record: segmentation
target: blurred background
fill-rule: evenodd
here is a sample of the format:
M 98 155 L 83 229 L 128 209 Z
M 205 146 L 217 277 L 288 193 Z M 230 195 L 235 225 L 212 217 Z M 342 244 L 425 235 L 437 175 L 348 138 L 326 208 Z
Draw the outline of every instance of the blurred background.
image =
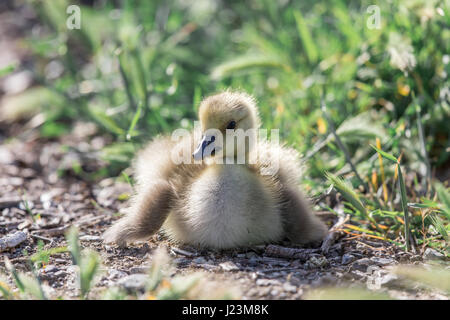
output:
M 387 212 L 401 212 L 400 199 L 394 186 L 397 180 L 396 166 L 380 159 L 371 144 L 401 159 L 410 202 L 422 202 L 421 197 L 438 201 L 430 182 L 439 180 L 445 184 L 450 179 L 450 80 L 450 2 L 446 0 L 370 1 L 301 1 L 279 0 L 245 1 L 193 0 L 149 1 L 24 1 L 17 0 L 0 3 L 0 142 L 31 135 L 44 141 L 67 141 L 80 134 L 87 142 L 79 150 L 93 153 L 105 163 L 101 168 L 89 169 L 88 165 L 73 167 L 76 175 L 87 171 L 92 179 L 121 175 L 140 146 L 154 136 L 180 127 L 191 128 L 201 98 L 227 88 L 246 90 L 258 100 L 263 126 L 268 129 L 279 128 L 282 140 L 302 152 L 307 169 L 304 182 L 308 195 L 320 197 L 328 187 L 324 173 L 328 171 L 346 178 L 353 188 L 367 197 L 364 203 L 381 216 Z M 80 29 L 69 29 L 67 24 L 74 14 L 66 12 L 69 4 L 80 7 Z M 448 228 L 448 214 L 438 213 L 444 234 Z M 320 205 L 333 211 L 332 203 Z M 349 204 L 345 211 L 359 211 Z M 321 108 L 321 97 L 327 109 Z

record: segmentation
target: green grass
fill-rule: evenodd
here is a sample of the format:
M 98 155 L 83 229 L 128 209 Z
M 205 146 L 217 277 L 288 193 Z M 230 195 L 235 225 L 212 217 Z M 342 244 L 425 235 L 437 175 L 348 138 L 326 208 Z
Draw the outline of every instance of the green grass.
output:
M 446 236 L 449 230 L 449 185 L 438 184 L 431 174 L 440 175 L 448 168 L 450 143 L 448 125 L 450 106 L 448 102 L 450 35 L 449 0 L 380 2 L 381 29 L 369 29 L 366 25 L 370 1 L 327 1 L 313 2 L 285 1 L 227 1 L 219 2 L 197 1 L 188 7 L 181 1 L 122 1 L 117 8 L 110 2 L 94 2 L 94 6 L 81 6 L 82 25 L 80 30 L 68 30 L 65 26 L 67 1 L 29 1 L 28 3 L 37 13 L 42 29 L 24 39 L 24 45 L 31 51 L 34 64 L 31 70 L 39 85 L 23 94 L 20 113 L 11 111 L 11 118 L 40 112 L 47 119 L 40 128 L 42 136 L 51 139 L 67 133 L 74 119 L 94 122 L 113 142 L 103 150 L 102 156 L 110 165 L 96 176 L 120 176 L 141 144 L 160 133 L 167 133 L 181 126 L 192 128 L 201 97 L 229 87 L 245 90 L 257 97 L 264 128 L 280 128 L 281 139 L 305 154 L 308 167 L 304 180 L 309 194 L 316 195 L 324 192 L 328 186 L 324 172 L 334 173 L 329 178 L 346 200 L 345 212 L 351 215 L 351 225 L 406 247 L 405 237 L 411 236 L 418 249 L 431 246 L 448 254 Z M 385 152 L 402 158 L 401 167 L 382 164 L 370 144 Z M 360 201 L 355 203 L 338 184 L 337 175 L 345 180 L 347 191 L 351 188 Z M 51 64 L 63 67 L 58 77 L 49 77 L 45 69 Z M 408 207 L 406 202 L 421 204 L 435 203 L 435 206 Z M 321 108 L 321 98 L 328 107 L 324 112 Z M 30 93 L 38 94 L 39 99 L 33 99 Z M 1 73 L 11 72 L 7 66 Z M 365 233 L 352 229 L 351 233 Z M 399 194 L 396 186 L 401 181 Z

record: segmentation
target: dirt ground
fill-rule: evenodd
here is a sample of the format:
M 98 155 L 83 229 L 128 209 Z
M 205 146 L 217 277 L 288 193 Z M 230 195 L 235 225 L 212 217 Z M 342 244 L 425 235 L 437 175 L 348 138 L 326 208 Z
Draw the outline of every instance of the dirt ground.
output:
M 206 279 L 222 286 L 230 286 L 236 289 L 238 299 L 302 299 L 311 289 L 323 287 L 357 286 L 366 288 L 377 276 L 381 286 L 378 290 L 398 299 L 449 299 L 444 293 L 418 286 L 406 287 L 390 270 L 398 264 L 427 265 L 422 256 L 405 252 L 390 243 L 361 237 L 354 239 L 341 235 L 325 254 L 320 248 L 297 248 L 288 242 L 258 246 L 253 248 L 224 251 L 199 250 L 187 247 L 180 248 L 170 243 L 160 234 L 154 236 L 150 241 L 134 245 L 124 249 L 102 243 L 101 235 L 121 214 L 127 204 L 126 195 L 132 194 L 132 188 L 126 183 L 109 178 L 93 183 L 91 173 L 105 165 L 99 158 L 98 153 L 105 142 L 105 137 L 97 136 L 91 125 L 79 123 L 71 133 L 57 140 L 43 140 L 32 130 L 25 130 L 20 126 L 3 126 L 0 132 L 0 239 L 19 230 L 27 234 L 26 241 L 0 254 L 9 258 L 18 270 L 30 272 L 24 250 L 30 255 L 36 252 L 38 240 L 44 241 L 45 249 L 67 245 L 64 234 L 70 226 L 75 225 L 80 231 L 80 240 L 83 248 L 90 248 L 98 252 L 102 259 L 102 271 L 90 298 L 99 298 L 103 289 L 113 286 L 123 286 L 134 278 L 129 275 L 146 273 L 156 247 L 165 247 L 175 265 L 173 276 L 202 270 Z M 75 271 L 69 253 L 60 253 L 50 257 L 48 264 L 37 272 L 51 297 L 76 298 L 78 294 Z M 338 220 L 333 214 L 321 213 L 321 217 L 330 227 Z M 7 274 L 3 259 L 0 260 L 0 273 Z M 74 163 L 83 169 L 81 175 Z M 29 203 L 28 211 L 24 203 L 25 199 Z

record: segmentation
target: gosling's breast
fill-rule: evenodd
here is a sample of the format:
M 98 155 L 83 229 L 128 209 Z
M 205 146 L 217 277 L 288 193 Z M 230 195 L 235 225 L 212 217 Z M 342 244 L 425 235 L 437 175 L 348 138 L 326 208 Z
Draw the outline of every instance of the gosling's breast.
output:
M 218 248 L 229 248 L 279 240 L 283 233 L 281 217 L 275 198 L 270 187 L 263 184 L 259 177 L 242 165 L 210 165 L 187 190 L 185 201 L 186 203 L 170 215 L 165 226 L 166 231 L 174 238 L 183 242 L 202 246 Z

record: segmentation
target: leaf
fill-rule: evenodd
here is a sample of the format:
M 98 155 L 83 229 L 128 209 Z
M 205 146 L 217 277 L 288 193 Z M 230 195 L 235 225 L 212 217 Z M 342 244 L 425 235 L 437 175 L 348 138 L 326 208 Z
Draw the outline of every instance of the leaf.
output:
M 328 172 L 325 173 L 325 174 L 329 181 L 334 185 L 347 201 L 349 201 L 356 209 L 367 217 L 368 217 L 367 211 L 359 198 L 359 197 L 350 185 L 340 178 Z
M 15 64 L 11 64 L 7 66 L 0 69 L 0 77 L 6 76 L 7 75 L 11 73 L 16 69 L 16 65 Z
M 21 279 L 18 274 L 15 268 L 7 257 L 5 257 L 5 261 L 4 259 L 6 269 L 11 273 L 14 279 L 16 285 L 18 289 L 22 292 L 24 292 L 25 288 L 23 283 L 22 283 Z
M 136 125 L 139 120 L 141 113 L 143 104 L 141 101 L 138 103 L 138 107 L 135 113 L 129 128 L 126 136 L 127 140 L 130 140 L 132 135 L 132 133 Z
M 124 130 L 118 126 L 114 120 L 110 117 L 106 115 L 103 111 L 90 108 L 89 107 L 90 113 L 94 120 L 95 120 L 106 129 L 113 133 L 114 133 L 119 136 L 124 134 Z
M 379 149 L 371 144 L 369 145 L 385 158 L 394 162 L 394 163 L 398 163 L 398 159 L 394 157 L 395 156 L 389 154 L 385 152 L 380 149 Z
M 66 237 L 68 244 L 68 249 L 72 256 L 74 264 L 80 265 L 79 264 L 81 260 L 81 252 L 78 240 L 78 230 L 74 227 L 73 227 L 67 232 Z
M 294 11 L 294 16 L 296 23 L 298 32 L 301 39 L 307 56 L 309 61 L 313 64 L 317 62 L 319 54 L 312 37 L 310 32 L 302 15 L 300 11 Z
M 441 219 L 435 214 L 432 214 L 428 216 L 431 221 L 433 225 L 436 229 L 447 242 L 448 239 L 448 234 L 446 229 Z
M 9 287 L 4 279 L 0 278 L 0 293 L 1 293 L 0 297 L 7 300 L 9 299 L 13 299 L 14 297 L 13 293 L 10 287 Z
M 85 250 L 83 256 L 79 265 L 80 269 L 80 273 L 79 276 L 81 293 L 84 298 L 87 295 L 91 287 L 92 282 L 98 270 L 100 263 L 98 254 L 92 250 Z
M 364 139 L 373 139 L 379 137 L 382 141 L 386 141 L 388 138 L 386 131 L 383 127 L 380 122 L 376 121 L 371 117 L 369 112 L 364 112 L 352 117 L 348 118 L 343 122 L 340 125 L 336 130 L 337 134 L 343 139 L 350 141 L 356 141 L 360 142 L 361 138 Z
M 38 87 L 33 87 L 15 95 L 11 95 L 3 97 L 0 110 L 0 120 L 11 122 L 18 121 L 24 119 L 28 119 L 36 115 L 43 110 L 50 107 L 52 112 L 56 113 L 62 109 L 67 103 L 60 95 L 48 88 L 37 86 Z
M 407 203 L 407 206 L 413 208 L 431 208 L 433 209 L 438 208 L 436 206 L 428 204 L 422 203 Z
M 19 277 L 24 287 L 24 292 L 28 293 L 29 294 L 35 298 L 39 300 L 45 300 L 47 299 L 44 293 L 40 283 L 36 278 L 32 278 L 20 272 Z
M 406 250 L 408 250 L 409 252 L 410 247 L 409 236 L 410 238 L 409 221 L 408 200 L 406 193 L 405 181 L 403 178 L 402 169 L 400 165 L 401 164 L 397 164 L 398 168 L 398 182 L 400 186 L 400 197 L 402 201 L 403 217 L 405 221 L 405 230 Z
M 272 57 L 259 54 L 249 54 L 237 57 L 222 64 L 214 68 L 211 74 L 211 78 L 214 80 L 218 80 L 230 75 L 238 71 L 246 70 L 252 68 L 258 67 L 273 68 L 277 68 L 288 69 L 290 68 L 286 65 L 279 59 L 275 57 Z
M 437 182 L 436 184 L 435 182 L 435 186 L 438 197 L 442 204 L 442 209 L 449 220 L 450 218 L 450 194 L 448 191 L 441 183 Z
M 201 275 L 197 274 L 198 275 L 193 275 L 185 277 L 178 277 L 172 280 L 170 288 L 165 288 L 160 291 L 157 296 L 157 299 L 162 300 L 169 300 L 180 299 L 184 297 L 188 292 L 198 284 L 201 279 Z

